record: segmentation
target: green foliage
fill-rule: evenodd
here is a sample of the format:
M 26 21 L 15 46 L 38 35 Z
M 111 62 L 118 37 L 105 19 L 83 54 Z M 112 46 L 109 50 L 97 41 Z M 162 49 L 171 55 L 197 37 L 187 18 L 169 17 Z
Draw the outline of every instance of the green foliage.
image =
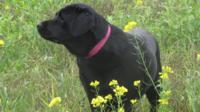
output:
M 70 112 L 87 112 L 89 109 L 89 105 L 79 80 L 77 68 L 74 57 L 70 55 L 64 47 L 46 41 L 40 38 L 37 31 L 36 26 L 40 21 L 50 18 L 54 15 L 56 11 L 67 4 L 80 2 L 89 4 L 113 24 L 121 28 L 122 28 L 130 21 L 136 21 L 139 27 L 147 29 L 155 35 L 161 47 L 161 51 L 162 65 L 171 65 L 174 71 L 174 75 L 170 75 L 169 81 L 162 84 L 164 88 L 172 90 L 172 95 L 170 98 L 169 106 L 160 108 L 159 111 L 164 112 L 169 110 L 173 112 L 199 112 L 200 98 L 200 83 L 198 79 L 200 79 L 200 71 L 199 67 L 200 63 L 196 59 L 196 54 L 200 52 L 200 2 L 197 0 L 145 0 L 142 6 L 136 6 L 134 0 L 42 0 L 0 0 L 0 39 L 5 40 L 5 45 L 0 47 L 0 111 L 5 112 L 63 112 L 67 110 Z M 50 108 L 47 105 L 52 98 L 58 96 L 59 96 L 63 99 L 59 106 Z M 146 103 L 142 111 L 147 112 Z M 145 102 L 143 98 L 141 102 Z

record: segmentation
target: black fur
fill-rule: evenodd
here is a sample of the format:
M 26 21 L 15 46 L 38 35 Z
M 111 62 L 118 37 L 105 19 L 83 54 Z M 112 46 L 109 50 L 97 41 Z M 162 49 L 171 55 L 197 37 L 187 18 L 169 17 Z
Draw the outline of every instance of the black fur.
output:
M 128 88 L 128 92 L 124 98 L 124 107 L 127 112 L 131 111 L 130 99 L 135 98 L 139 98 L 139 96 L 137 88 L 133 86 L 133 81 L 138 80 L 142 80 L 141 89 L 141 95 L 146 94 L 148 99 L 152 106 L 151 111 L 154 112 L 156 111 L 156 107 L 158 103 L 160 88 L 156 86 L 158 86 L 159 73 L 161 70 L 160 57 L 158 44 L 152 35 L 146 31 L 139 28 L 136 28 L 127 33 L 124 32 L 120 29 L 113 25 L 109 23 L 101 16 L 97 13 L 90 7 L 86 5 L 82 4 L 73 4 L 65 7 L 58 12 L 53 19 L 41 22 L 38 26 L 38 30 L 41 36 L 46 39 L 63 45 L 73 54 L 77 57 L 77 61 L 80 72 L 80 79 L 83 85 L 88 97 L 90 102 L 96 96 L 93 92 L 93 88 L 89 86 L 90 82 L 96 80 L 100 81 L 100 89 L 99 94 L 104 96 L 110 93 L 113 93 L 111 88 L 107 84 L 113 79 L 118 80 L 119 84 L 124 86 Z M 112 31 L 110 37 L 100 52 L 91 58 L 86 58 L 88 53 L 102 38 L 106 34 L 108 25 L 111 25 Z M 94 110 L 94 109 L 91 105 L 91 109 Z M 155 86 L 158 88 L 153 87 Z

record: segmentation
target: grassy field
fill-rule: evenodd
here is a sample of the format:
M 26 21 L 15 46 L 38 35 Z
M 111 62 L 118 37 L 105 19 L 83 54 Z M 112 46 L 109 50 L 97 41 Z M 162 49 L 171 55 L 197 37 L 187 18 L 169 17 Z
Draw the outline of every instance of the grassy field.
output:
M 163 81 L 162 86 L 165 90 L 171 90 L 172 94 L 169 98 L 169 105 L 160 105 L 159 112 L 200 112 L 200 61 L 197 60 L 197 54 L 200 53 L 200 0 L 144 0 L 143 5 L 137 6 L 134 4 L 134 0 L 0 0 L 0 40 L 4 40 L 5 44 L 0 46 L 0 112 L 84 112 L 89 112 L 89 103 L 86 98 L 85 94 L 79 80 L 77 67 L 75 61 L 75 57 L 69 54 L 67 50 L 62 46 L 51 43 L 44 40 L 39 36 L 36 27 L 37 23 L 53 16 L 56 11 L 67 4 L 81 2 L 89 4 L 93 7 L 113 24 L 121 28 L 122 28 L 126 25 L 128 21 L 136 21 L 138 26 L 148 30 L 156 36 L 161 48 L 161 53 L 162 65 L 167 65 L 173 68 L 174 73 L 170 75 L 168 80 Z M 59 105 L 49 108 L 48 105 L 52 98 L 60 95 L 62 101 Z M 140 101 L 144 103 L 138 110 L 138 112 L 148 112 L 148 101 L 144 98 Z

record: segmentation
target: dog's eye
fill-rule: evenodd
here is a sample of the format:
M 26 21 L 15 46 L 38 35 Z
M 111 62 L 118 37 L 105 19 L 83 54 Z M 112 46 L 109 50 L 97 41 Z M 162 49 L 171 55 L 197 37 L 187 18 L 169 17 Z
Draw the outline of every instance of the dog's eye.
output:
M 64 19 L 61 15 L 60 13 L 59 17 L 63 22 L 64 20 Z
M 63 19 L 61 12 L 57 12 L 56 14 L 56 18 L 61 21 L 64 21 L 64 17 Z

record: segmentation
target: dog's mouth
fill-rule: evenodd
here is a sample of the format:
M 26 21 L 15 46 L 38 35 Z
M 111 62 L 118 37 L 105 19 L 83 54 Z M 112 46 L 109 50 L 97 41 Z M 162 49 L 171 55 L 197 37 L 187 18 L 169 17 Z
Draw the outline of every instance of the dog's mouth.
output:
M 42 35 L 40 34 L 42 38 L 46 39 L 46 40 L 60 44 L 61 44 L 61 42 L 53 37 L 47 36 Z
M 45 38 L 45 39 L 56 43 L 61 44 L 61 42 L 60 41 L 53 38 Z

